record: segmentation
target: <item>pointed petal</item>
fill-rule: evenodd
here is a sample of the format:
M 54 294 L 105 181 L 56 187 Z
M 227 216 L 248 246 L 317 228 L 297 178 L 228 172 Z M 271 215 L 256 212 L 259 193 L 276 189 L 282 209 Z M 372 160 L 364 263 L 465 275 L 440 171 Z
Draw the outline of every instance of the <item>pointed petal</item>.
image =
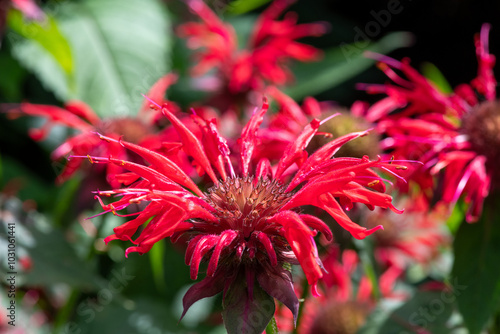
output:
M 119 143 L 126 148 L 136 153 L 142 157 L 148 162 L 155 167 L 156 170 L 165 175 L 170 179 L 191 190 L 198 195 L 204 197 L 203 193 L 190 178 L 184 172 L 179 166 L 165 156 L 158 153 L 135 144 L 120 140 Z M 111 138 L 100 135 L 100 138 L 107 141 L 115 141 Z
M 269 106 L 266 98 L 264 97 L 262 106 L 258 112 L 254 112 L 250 120 L 245 126 L 242 131 L 239 141 L 241 149 L 241 164 L 242 174 L 244 177 L 248 175 L 249 167 L 250 163 L 256 143 L 256 133 L 261 123 L 262 123 L 264 114 L 267 112 Z
M 154 101 L 156 104 L 161 105 L 165 102 L 165 95 L 168 88 L 177 81 L 178 77 L 175 73 L 168 73 L 155 82 L 147 94 L 149 99 L 144 99 L 140 112 L 143 112 L 149 110 L 151 104 L 150 100 Z
M 304 161 L 307 157 L 307 153 L 305 149 L 313 137 L 316 133 L 320 125 L 320 121 L 318 119 L 314 119 L 311 123 L 306 126 L 295 141 L 290 143 L 279 162 L 275 176 L 276 179 L 280 179 L 283 173 L 295 162 L 300 167 Z
M 183 149 L 185 153 L 192 157 L 198 164 L 209 176 L 216 185 L 218 180 L 211 166 L 202 144 L 190 130 L 174 115 L 169 111 L 167 107 L 163 106 L 162 109 L 163 114 L 167 117 L 174 127 L 178 133 L 181 138 L 183 145 Z
M 319 165 L 319 164 L 332 158 L 333 155 L 340 149 L 342 145 L 356 138 L 364 136 L 368 134 L 368 131 L 361 131 L 348 134 L 335 139 L 326 144 L 319 149 L 310 156 L 304 163 L 296 173 L 294 179 L 290 183 L 288 190 L 292 189 L 303 181 L 306 174 L 310 172 Z
M 261 232 L 257 232 L 257 237 L 259 241 L 264 247 L 269 257 L 270 261 L 270 262 L 273 267 L 277 265 L 277 258 L 276 253 L 269 237 L 265 233 Z
M 282 211 L 269 218 L 269 223 L 275 223 L 283 226 L 284 235 L 290 245 L 302 268 L 310 285 L 315 284 L 323 275 L 320 266 L 316 245 L 313 238 L 313 233 L 305 223 L 303 222 L 298 214 L 292 211 Z

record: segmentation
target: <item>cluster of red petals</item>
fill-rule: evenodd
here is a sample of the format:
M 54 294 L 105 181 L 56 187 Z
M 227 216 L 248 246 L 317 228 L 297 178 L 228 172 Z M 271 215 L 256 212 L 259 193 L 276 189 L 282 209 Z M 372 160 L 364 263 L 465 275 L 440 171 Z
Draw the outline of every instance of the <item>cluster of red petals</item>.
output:
M 379 66 L 393 82 L 382 85 L 362 84 L 361 88 L 372 94 L 383 94 L 387 96 L 363 112 L 368 121 L 377 123 L 377 129 L 388 137 L 382 142 L 382 146 L 398 158 L 418 160 L 424 164 L 413 179 L 420 183 L 424 190 L 432 188 L 433 177 L 444 169 L 443 192 L 440 196 L 445 203 L 454 203 L 464 194 L 465 200 L 471 203 L 466 219 L 470 222 L 477 220 L 481 213 L 484 200 L 489 192 L 493 170 L 487 168 L 487 157 L 472 148 L 470 139 L 463 131 L 464 120 L 482 101 L 478 99 L 478 94 L 483 100 L 492 101 L 496 98 L 496 82 L 493 72 L 495 57 L 488 53 L 488 33 L 491 26 L 484 24 L 481 33 L 475 36 L 476 52 L 479 64 L 478 75 L 471 83 L 459 85 L 452 94 L 443 93 L 427 79 L 410 66 L 407 59 L 400 62 L 388 57 L 374 54 L 369 55 L 379 60 Z M 404 75 L 399 75 L 397 71 Z
M 80 101 L 75 100 L 67 102 L 63 108 L 55 106 L 24 103 L 17 105 L 3 105 L 10 117 L 28 116 L 45 118 L 46 122 L 40 128 L 33 128 L 29 130 L 29 135 L 33 140 L 40 141 L 46 139 L 53 127 L 57 125 L 65 126 L 76 131 L 76 134 L 71 136 L 51 153 L 52 160 L 58 160 L 69 155 L 87 155 L 110 156 L 121 159 L 128 159 L 127 151 L 120 145 L 104 145 L 94 133 L 101 132 L 114 139 L 118 139 L 125 134 L 123 130 L 129 133 L 134 140 L 148 147 L 159 147 L 161 138 L 149 134 L 150 127 L 157 122 L 160 115 L 150 110 L 150 103 L 147 99 L 136 118 L 110 118 L 102 119 L 87 105 Z M 166 89 L 176 80 L 176 76 L 172 74 L 167 74 L 156 82 L 147 94 L 151 100 L 161 103 L 165 102 L 164 97 Z M 72 159 L 65 165 L 58 178 L 58 182 L 64 182 L 74 174 L 82 165 L 82 160 Z M 114 188 L 121 185 L 114 180 L 114 175 L 122 173 L 123 169 L 111 164 L 106 167 L 107 180 Z
M 200 139 L 164 105 L 160 108 L 181 137 L 182 149 L 214 184 L 213 192 L 204 193 L 178 165 L 164 155 L 122 140 L 117 141 L 105 136 L 100 137 L 106 141 L 118 143 L 148 161 L 148 166 L 110 157 L 91 157 L 93 162 L 117 165 L 130 171 L 116 178 L 129 187 L 107 191 L 98 191 L 97 195 L 105 211 L 115 213 L 133 204 L 144 203 L 144 209 L 137 213 L 137 217 L 114 229 L 114 234 L 106 238 L 106 242 L 117 239 L 130 241 L 136 245 L 127 249 L 126 254 L 133 252 L 146 253 L 159 240 L 170 237 L 175 240 L 184 235 L 191 236 L 185 259 L 191 267 L 191 276 L 194 280 L 198 274 L 200 263 L 208 260 L 207 277 L 192 288 L 185 298 L 185 310 L 198 299 L 217 293 L 228 287 L 220 282 L 222 277 L 227 277 L 242 263 L 249 267 L 257 266 L 255 258 L 262 269 L 253 271 L 261 287 L 272 296 L 272 285 L 279 277 L 291 287 L 291 282 L 281 264 L 298 262 L 302 267 L 309 283 L 314 286 L 323 275 L 314 238 L 318 230 L 331 240 L 332 234 L 326 224 L 318 218 L 300 212 L 300 206 L 311 205 L 323 209 L 356 238 L 361 240 L 383 226 L 366 229 L 353 222 L 344 212 L 353 207 L 353 203 L 362 203 L 371 209 L 377 206 L 399 212 L 391 203 L 392 197 L 385 193 L 384 180 L 371 169 L 378 168 L 395 175 L 397 171 L 406 168 L 389 161 L 349 158 L 331 158 L 341 145 L 365 133 L 346 135 L 328 143 L 309 156 L 304 149 L 317 132 L 320 122 L 317 118 L 305 126 L 296 139 L 287 146 L 278 162 L 272 165 L 267 158 L 256 159 L 258 147 L 258 131 L 269 105 L 265 100 L 263 106 L 255 111 L 241 132 L 238 155 L 232 154 L 226 140 L 219 134 L 215 120 L 206 120 L 193 113 L 202 134 Z M 105 204 L 100 200 L 104 196 L 120 196 L 112 204 Z M 144 223 L 148 224 L 134 240 L 135 234 Z M 296 300 L 285 305 L 298 305 Z
M 260 15 L 251 34 L 250 39 L 246 48 L 239 50 L 235 31 L 231 25 L 225 23 L 201 0 L 189 0 L 188 4 L 193 13 L 200 17 L 203 22 L 190 22 L 181 25 L 178 30 L 179 36 L 187 38 L 187 46 L 193 49 L 201 49 L 197 56 L 197 64 L 193 69 L 193 74 L 198 75 L 204 74 L 215 68 L 220 72 L 228 83 L 229 91 L 233 92 L 261 89 L 265 82 L 280 85 L 290 82 L 294 77 L 285 65 L 290 60 L 309 61 L 318 59 L 321 54 L 319 50 L 311 46 L 295 41 L 305 36 L 319 36 L 327 32 L 325 23 L 297 24 L 297 14 L 288 12 L 282 20 L 277 19 L 293 1 L 287 0 L 276 0 Z

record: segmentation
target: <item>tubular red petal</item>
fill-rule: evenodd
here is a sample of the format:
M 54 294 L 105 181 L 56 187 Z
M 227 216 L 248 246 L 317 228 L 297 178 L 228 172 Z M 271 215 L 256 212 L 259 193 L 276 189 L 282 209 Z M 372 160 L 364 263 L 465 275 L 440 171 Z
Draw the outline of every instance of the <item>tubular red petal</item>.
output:
M 277 265 L 277 257 L 272 243 L 270 239 L 267 235 L 268 234 L 261 232 L 257 232 L 257 237 L 259 241 L 264 247 L 269 257 L 271 265 L 274 267 Z
M 271 178 L 272 174 L 271 165 L 268 159 L 264 158 L 259 161 L 259 162 L 256 169 L 254 182 L 256 183 L 261 179 Z
M 194 110 L 192 117 L 199 126 L 203 134 L 203 140 L 206 153 L 212 165 L 216 167 L 224 182 L 227 177 L 224 165 L 226 162 L 231 172 L 231 174 L 234 178 L 234 171 L 229 158 L 230 150 L 225 139 L 221 137 L 215 124 L 215 120 L 206 121 L 201 117 L 196 114 Z
M 256 133 L 261 123 L 262 123 L 264 114 L 267 112 L 269 106 L 268 103 L 267 98 L 264 97 L 262 106 L 258 112 L 254 112 L 250 120 L 245 126 L 242 131 L 239 141 L 241 149 L 241 167 L 243 176 L 246 177 L 248 174 L 250 162 L 251 160 L 256 143 Z
M 174 127 L 178 133 L 181 138 L 183 144 L 183 148 L 184 152 L 193 158 L 198 164 L 209 176 L 215 184 L 218 184 L 218 180 L 211 166 L 208 158 L 205 153 L 203 145 L 189 129 L 176 117 L 164 106 L 162 109 L 163 114 L 167 117 Z
M 165 95 L 168 88 L 177 81 L 178 77 L 175 73 L 168 73 L 155 82 L 147 94 L 149 99 L 144 99 L 140 112 L 143 112 L 149 110 L 151 104 L 150 100 L 154 101 L 156 104 L 161 105 L 165 102 Z
M 65 109 L 79 117 L 83 118 L 90 122 L 94 126 L 100 123 L 101 121 L 100 117 L 93 111 L 91 107 L 82 101 L 76 100 L 70 100 L 72 101 L 68 101 L 65 105 Z
M 200 263 L 204 255 L 214 247 L 221 236 L 207 235 L 201 238 L 197 243 L 192 256 L 190 263 L 190 273 L 191 279 L 196 280 L 197 278 Z
M 371 229 L 367 229 L 358 225 L 351 220 L 345 213 L 333 196 L 329 194 L 322 194 L 318 199 L 314 199 L 311 204 L 321 208 L 329 213 L 337 222 L 340 225 L 349 232 L 357 239 L 362 239 L 380 229 L 384 229 L 382 225 L 379 225 Z
M 46 105 L 42 105 L 27 103 L 21 103 L 19 106 L 19 111 L 28 115 L 33 116 L 46 117 L 52 122 L 61 124 L 78 130 L 82 132 L 92 131 L 93 127 L 89 124 L 76 115 L 69 111 L 55 106 Z
M 309 227 L 319 231 L 324 234 L 327 240 L 329 241 L 333 240 L 333 236 L 332 232 L 328 226 L 327 224 L 326 224 L 320 219 L 314 216 L 306 214 L 301 214 L 300 217 Z
M 188 265 L 190 264 L 192 259 L 193 253 L 196 247 L 198 242 L 203 236 L 202 234 L 198 235 L 197 235 L 190 240 L 188 244 L 188 246 L 185 253 L 185 264 Z
M 148 162 L 155 167 L 157 171 L 165 175 L 170 179 L 191 190 L 201 197 L 205 196 L 196 185 L 184 172 L 179 166 L 165 156 L 153 151 L 131 143 L 121 140 L 118 142 L 128 149 L 136 153 L 142 157 Z M 116 141 L 108 137 L 100 135 L 100 138 L 105 140 Z
M 221 253 L 224 248 L 229 246 L 238 235 L 238 232 L 233 230 L 225 230 L 221 235 L 219 240 L 213 252 L 207 268 L 207 276 L 213 276 L 217 268 L 218 263 Z
M 320 121 L 318 119 L 314 119 L 311 123 L 307 125 L 295 141 L 289 144 L 282 157 L 279 162 L 275 176 L 276 179 L 280 179 L 283 173 L 295 162 L 300 167 L 307 157 L 307 153 L 305 150 L 310 141 L 316 133 L 320 125 Z
M 272 85 L 265 90 L 269 95 L 278 102 L 281 107 L 279 113 L 285 117 L 288 121 L 293 120 L 298 124 L 302 125 L 307 123 L 307 118 L 302 110 L 298 104 L 289 96 L 285 94 Z M 307 104 L 308 108 L 312 107 L 312 109 L 305 109 L 308 111 L 316 112 L 315 107 L 311 105 L 311 101 L 307 99 L 308 103 Z
M 331 141 L 319 149 L 309 157 L 299 169 L 296 173 L 294 178 L 290 183 L 287 189 L 289 191 L 305 180 L 308 173 L 315 169 L 319 164 L 332 158 L 333 155 L 340 149 L 342 145 L 356 138 L 361 137 L 367 135 L 369 131 L 362 131 L 348 134 Z
M 269 219 L 269 223 L 275 223 L 280 225 L 283 227 L 284 235 L 291 247 L 300 264 L 303 269 L 309 284 L 313 284 L 323 276 L 319 263 L 321 262 L 318 257 L 316 245 L 313 238 L 313 234 L 307 225 L 303 222 L 298 214 L 292 211 L 281 211 Z

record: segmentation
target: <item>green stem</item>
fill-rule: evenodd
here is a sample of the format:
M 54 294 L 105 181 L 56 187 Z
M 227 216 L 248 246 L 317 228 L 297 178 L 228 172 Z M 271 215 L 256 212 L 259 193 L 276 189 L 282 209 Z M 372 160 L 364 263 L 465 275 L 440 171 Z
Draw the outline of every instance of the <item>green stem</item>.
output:
M 303 282 L 301 299 L 299 305 L 299 309 L 297 317 L 297 322 L 295 327 L 292 333 L 294 334 L 298 334 L 298 330 L 303 312 L 305 301 L 308 296 L 309 292 L 309 285 L 306 279 L 304 279 Z
M 279 333 L 275 317 L 273 316 L 266 328 L 266 334 L 279 334 Z
M 364 271 L 369 279 L 372 286 L 372 292 L 373 298 L 377 301 L 381 299 L 381 294 L 373 259 L 369 255 L 374 253 L 371 248 L 366 239 L 361 240 L 354 240 L 354 245 L 358 248 L 358 252 Z

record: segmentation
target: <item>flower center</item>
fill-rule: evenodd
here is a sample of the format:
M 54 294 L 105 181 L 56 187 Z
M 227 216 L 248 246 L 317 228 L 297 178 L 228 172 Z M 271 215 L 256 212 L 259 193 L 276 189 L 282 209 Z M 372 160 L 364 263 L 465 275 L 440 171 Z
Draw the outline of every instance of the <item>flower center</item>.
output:
M 220 182 L 218 186 L 215 186 L 209 189 L 206 200 L 210 205 L 216 209 L 221 225 L 225 225 L 232 229 L 243 231 L 246 238 L 256 229 L 260 229 L 260 223 L 267 217 L 274 215 L 291 197 L 291 193 L 285 193 L 285 187 L 277 182 L 266 179 L 255 182 L 253 177 L 237 178 L 229 178 L 224 182 Z
M 486 101 L 476 106 L 468 113 L 463 117 L 462 124 L 462 132 L 466 134 L 468 137 L 473 149 L 480 155 L 484 155 L 487 159 L 486 165 L 489 170 L 492 171 L 496 169 L 500 163 L 500 101 Z

